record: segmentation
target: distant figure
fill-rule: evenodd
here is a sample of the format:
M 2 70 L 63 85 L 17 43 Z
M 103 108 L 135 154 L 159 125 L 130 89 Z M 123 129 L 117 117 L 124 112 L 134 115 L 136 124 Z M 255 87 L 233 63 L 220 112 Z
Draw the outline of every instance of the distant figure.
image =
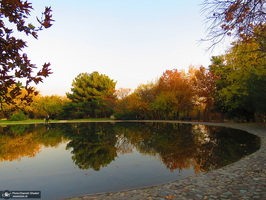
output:
M 49 123 L 49 115 L 47 113 L 45 123 Z
M 135 117 L 137 118 L 135 119 L 140 120 L 144 120 L 144 115 L 140 115 Z

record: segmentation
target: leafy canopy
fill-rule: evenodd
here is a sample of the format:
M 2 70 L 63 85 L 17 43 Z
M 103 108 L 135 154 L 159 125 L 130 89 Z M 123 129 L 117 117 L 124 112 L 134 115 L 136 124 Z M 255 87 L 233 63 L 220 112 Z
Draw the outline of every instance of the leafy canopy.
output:
M 71 93 L 66 93 L 67 97 L 74 102 L 78 103 L 78 107 L 79 111 L 83 112 L 85 118 L 89 114 L 95 117 L 96 113 L 106 109 L 108 104 L 107 102 L 114 99 L 114 95 L 116 82 L 104 74 L 100 74 L 96 71 L 90 74 L 88 73 L 81 73 L 73 80 L 72 84 Z
M 266 80 L 266 61 L 262 53 L 264 52 L 256 51 L 259 45 L 258 43 L 250 43 L 236 42 L 229 52 L 223 56 L 213 58 L 213 63 L 210 67 L 210 69 L 214 74 L 220 78 L 216 80 L 215 102 L 220 111 L 225 112 L 232 116 L 244 116 L 248 120 L 253 118 L 256 111 L 257 112 L 266 113 L 265 101 L 266 93 L 265 94 Z

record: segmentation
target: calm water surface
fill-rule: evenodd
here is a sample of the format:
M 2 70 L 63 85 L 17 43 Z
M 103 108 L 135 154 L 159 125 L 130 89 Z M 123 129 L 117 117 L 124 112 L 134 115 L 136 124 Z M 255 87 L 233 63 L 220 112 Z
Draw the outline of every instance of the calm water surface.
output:
M 41 191 L 42 199 L 56 199 L 94 193 L 115 191 L 159 184 L 216 169 L 237 161 L 243 157 L 254 152 L 259 149 L 259 138 L 243 131 L 220 127 L 170 123 L 74 123 L 69 124 L 31 125 L 0 126 L 0 190 L 21 190 L 25 191 L 32 190 Z

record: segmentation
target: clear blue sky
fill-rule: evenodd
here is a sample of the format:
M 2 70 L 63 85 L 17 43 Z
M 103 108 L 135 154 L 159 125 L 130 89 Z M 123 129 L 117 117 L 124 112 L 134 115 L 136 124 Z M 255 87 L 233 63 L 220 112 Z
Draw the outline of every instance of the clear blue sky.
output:
M 54 26 L 41 32 L 40 31 L 38 40 L 28 39 L 28 45 L 27 52 L 30 59 L 39 66 L 46 62 L 51 62 L 51 66 L 53 73 L 49 78 L 44 79 L 44 82 L 37 85 L 37 89 L 44 95 L 65 95 L 65 93 L 70 91 L 73 79 L 80 73 L 97 71 L 102 74 L 104 74 L 117 81 L 117 88 L 130 88 L 134 89 L 139 85 L 158 78 L 166 69 L 188 69 L 189 65 L 209 67 L 211 55 L 216 55 L 225 51 L 215 52 L 205 52 L 206 48 L 209 44 L 200 44 L 198 41 L 206 36 L 206 27 L 204 23 L 204 17 L 200 12 L 202 0 L 191 0 L 187 1 L 175 0 L 81 0 L 77 1 L 69 0 L 60 1 L 50 0 L 34 0 L 32 4 L 35 10 L 32 14 L 33 19 L 43 11 L 45 6 L 51 6 L 53 11 Z

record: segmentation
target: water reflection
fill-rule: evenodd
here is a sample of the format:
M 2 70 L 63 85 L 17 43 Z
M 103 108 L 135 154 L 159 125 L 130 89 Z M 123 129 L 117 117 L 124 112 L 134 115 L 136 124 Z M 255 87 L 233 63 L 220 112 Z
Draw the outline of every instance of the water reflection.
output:
M 33 157 L 40 152 L 41 146 L 50 147 L 54 147 L 59 146 L 57 145 L 65 139 L 62 133 L 62 129 L 59 127 L 53 127 L 51 130 L 47 131 L 45 126 L 29 125 L 16 125 L 14 126 L 0 126 L 0 161 L 13 161 L 15 160 L 20 161 L 22 157 Z
M 101 167 L 105 167 L 113 161 L 114 161 L 117 156 L 117 152 L 115 146 L 117 138 L 112 125 L 104 123 L 98 124 L 94 123 L 92 124 L 77 124 L 71 127 L 75 127 L 71 131 L 66 133 L 68 137 L 71 141 L 67 145 L 67 149 L 71 149 L 71 153 L 73 154 L 72 158 L 75 163 L 79 168 L 84 169 L 94 169 L 95 171 L 99 171 Z
M 142 154 L 151 156 L 160 161 L 172 172 L 176 170 L 190 169 L 192 166 L 196 174 L 202 172 L 216 169 L 224 166 L 236 161 L 245 156 L 259 149 L 259 138 L 253 135 L 237 130 L 219 127 L 170 123 L 78 123 L 76 124 L 50 124 L 49 128 L 43 125 L 23 125 L 0 127 L 0 161 L 8 161 L 21 160 L 22 157 L 33 157 L 40 152 L 42 146 L 47 147 L 56 147 L 62 142 L 67 142 L 66 150 L 70 150 L 72 155 L 72 159 L 76 166 L 83 170 L 92 169 L 98 172 L 101 168 L 106 167 L 120 155 L 133 153 L 135 149 Z

